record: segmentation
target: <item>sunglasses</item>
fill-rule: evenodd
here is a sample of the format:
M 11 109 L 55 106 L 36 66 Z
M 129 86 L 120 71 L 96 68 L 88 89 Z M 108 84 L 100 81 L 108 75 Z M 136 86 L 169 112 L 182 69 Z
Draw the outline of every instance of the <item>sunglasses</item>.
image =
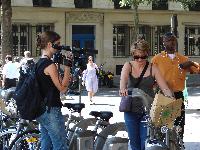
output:
M 88 61 L 92 61 L 90 58 Z
M 137 59 L 141 58 L 139 59 L 145 59 L 149 56 L 145 55 L 143 56 L 139 56 L 136 55 L 132 57 L 135 59 L 133 60 Z

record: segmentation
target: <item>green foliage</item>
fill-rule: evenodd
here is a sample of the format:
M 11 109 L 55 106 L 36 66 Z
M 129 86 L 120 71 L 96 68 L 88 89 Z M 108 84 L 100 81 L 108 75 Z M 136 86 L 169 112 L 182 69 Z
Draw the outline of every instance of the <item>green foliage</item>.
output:
M 150 2 L 154 2 L 157 3 L 161 1 L 159 0 L 121 0 L 120 2 L 121 6 L 125 6 L 129 5 L 138 6 L 140 4 L 144 4 L 146 2 L 148 4 L 152 3 Z M 168 0 L 171 1 L 176 2 L 180 2 L 183 8 L 185 9 L 189 7 L 190 6 L 195 4 L 195 0 Z

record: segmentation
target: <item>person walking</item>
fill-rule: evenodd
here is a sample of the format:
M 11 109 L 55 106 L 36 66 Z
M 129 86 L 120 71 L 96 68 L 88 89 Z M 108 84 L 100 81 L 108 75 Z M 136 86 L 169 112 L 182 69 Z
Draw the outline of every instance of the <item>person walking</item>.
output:
M 16 85 L 18 77 L 18 69 L 15 63 L 12 62 L 12 57 L 11 55 L 7 55 L 5 59 L 6 64 L 4 66 L 2 72 L 3 77 L 2 84 L 3 89 L 5 89 L 5 90 L 10 88 L 12 87 L 16 87 Z
M 138 81 L 138 79 L 147 64 L 147 68 L 141 81 L 137 87 L 138 88 L 142 90 L 146 93 L 153 98 L 154 98 L 155 94 L 153 90 L 153 86 L 156 79 L 156 81 L 162 90 L 165 95 L 172 97 L 172 94 L 165 81 L 160 73 L 158 68 L 154 65 L 149 63 L 147 61 L 150 48 L 148 42 L 144 40 L 139 40 L 131 45 L 131 54 L 133 58 L 133 60 L 125 63 L 122 69 L 121 73 L 120 84 L 120 88 L 119 92 L 120 96 L 128 96 L 128 91 L 129 87 L 131 89 L 135 87 L 135 85 Z M 132 111 L 130 112 L 124 112 L 124 115 L 125 123 L 130 141 L 130 143 L 132 150 L 144 150 L 145 148 L 145 141 L 147 137 L 147 124 L 146 115 L 143 109 L 141 109 L 143 105 L 142 106 L 142 101 L 138 101 L 138 103 L 134 103 L 134 106 L 132 103 Z
M 20 73 L 20 61 L 19 57 L 14 57 L 14 64 L 15 64 L 17 68 L 17 71 L 16 75 L 17 79 L 19 79 Z
M 41 58 L 38 60 L 37 64 L 39 64 L 37 70 L 38 80 L 41 92 L 41 93 L 46 99 L 48 106 L 47 104 L 46 111 L 39 117 L 35 119 L 39 122 L 41 135 L 40 141 L 41 139 L 41 150 L 51 150 L 49 149 L 58 150 L 66 150 L 68 149 L 66 141 L 65 122 L 61 110 L 62 105 L 60 97 L 60 92 L 64 94 L 67 90 L 70 80 L 71 76 L 70 75 L 70 66 L 66 65 L 63 65 L 64 69 L 64 77 L 62 78 L 59 74 L 58 69 L 55 63 L 51 59 L 54 53 L 55 54 L 58 50 L 52 47 L 55 45 L 59 46 L 60 44 L 60 39 L 61 39 L 60 35 L 55 32 L 51 31 L 45 31 L 47 32 L 43 32 L 40 36 L 39 35 L 37 41 L 37 45 L 41 48 L 42 52 Z M 71 54 L 65 54 L 67 58 L 71 58 Z
M 93 61 L 93 57 L 91 56 L 89 56 L 88 59 L 87 69 L 85 71 L 84 69 L 82 80 L 83 80 L 83 84 L 82 82 L 83 86 L 85 83 L 86 89 L 88 92 L 88 97 L 91 103 L 93 103 L 93 99 L 92 99 L 94 96 L 98 89 L 98 80 L 96 72 L 98 71 L 98 67 L 97 66 Z
M 31 52 L 29 51 L 25 51 L 24 53 L 24 57 L 21 59 L 20 64 L 20 73 L 23 77 L 24 74 L 28 74 L 29 72 L 29 70 L 30 72 L 32 68 L 35 64 L 35 61 L 34 60 L 31 56 Z
M 163 51 L 152 58 L 152 63 L 158 67 L 161 73 L 168 85 L 170 89 L 173 92 L 176 99 L 180 99 L 180 97 L 183 101 L 184 99 L 183 91 L 185 87 L 186 73 L 188 72 L 195 73 L 199 73 L 199 64 L 195 62 L 191 61 L 185 56 L 179 53 L 178 52 L 176 48 L 177 48 L 177 41 L 176 37 L 173 33 L 169 32 L 168 32 L 164 34 L 163 39 L 163 45 L 165 49 Z M 182 104 L 182 109 L 181 116 L 179 117 L 175 120 L 175 124 L 179 129 L 181 137 L 183 138 L 185 121 L 185 107 L 183 102 Z

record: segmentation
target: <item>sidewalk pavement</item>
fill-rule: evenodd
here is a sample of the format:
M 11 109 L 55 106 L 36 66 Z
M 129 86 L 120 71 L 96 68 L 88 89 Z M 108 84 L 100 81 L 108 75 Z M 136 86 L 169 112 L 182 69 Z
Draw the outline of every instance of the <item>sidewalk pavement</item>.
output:
M 189 95 L 188 99 L 188 103 L 186 103 L 186 121 L 184 139 L 186 150 L 199 150 L 200 148 L 200 136 L 199 132 L 200 118 L 200 87 L 189 87 L 188 90 Z M 119 109 L 120 98 L 118 92 L 118 88 L 100 88 L 93 100 L 96 103 L 91 105 L 89 101 L 87 95 L 87 91 L 83 90 L 81 98 L 81 103 L 85 103 L 86 107 L 83 110 L 81 114 L 83 116 L 86 118 L 90 117 L 89 112 L 93 110 L 100 111 L 112 111 L 114 116 L 110 119 L 110 123 L 120 122 L 124 122 L 123 113 L 119 112 L 118 107 Z M 79 101 L 79 96 L 67 96 L 67 100 L 64 101 L 67 102 L 78 103 Z M 63 113 L 69 113 L 67 109 L 63 108 Z

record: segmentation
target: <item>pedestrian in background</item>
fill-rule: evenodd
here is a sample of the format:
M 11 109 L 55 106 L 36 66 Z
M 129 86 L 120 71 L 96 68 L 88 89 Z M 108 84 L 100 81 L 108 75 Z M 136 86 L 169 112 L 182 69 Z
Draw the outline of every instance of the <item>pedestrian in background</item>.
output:
M 83 84 L 82 82 L 83 86 L 85 83 L 86 89 L 88 92 L 88 97 L 91 103 L 93 103 L 93 99 L 92 99 L 96 92 L 97 92 L 98 88 L 98 82 L 97 73 L 98 69 L 97 65 L 93 62 L 93 57 L 91 56 L 89 56 L 88 59 L 87 69 L 85 71 L 84 69 L 82 80 L 83 80 Z
M 26 74 L 28 69 L 29 65 L 34 64 L 35 64 L 34 60 L 31 56 L 31 52 L 30 51 L 26 51 L 24 52 L 24 56 L 21 60 L 20 63 L 21 67 L 20 65 L 21 68 L 21 71 L 25 74 Z
M 123 67 L 121 72 L 120 85 L 120 90 L 119 92 L 120 96 L 128 96 L 128 91 L 129 87 L 130 89 L 134 88 L 136 83 L 138 82 L 138 79 L 146 65 L 148 65 L 143 77 L 141 81 L 137 87 L 138 88 L 142 90 L 146 93 L 153 98 L 154 98 L 155 94 L 153 88 L 153 86 L 156 79 L 156 81 L 162 90 L 165 95 L 172 97 L 172 94 L 165 81 L 161 75 L 157 67 L 156 66 L 151 64 L 147 61 L 150 48 L 148 42 L 144 40 L 139 40 L 131 45 L 131 54 L 133 58 L 133 60 L 125 63 Z M 137 103 L 132 102 L 132 111 L 128 112 L 124 112 L 124 117 L 127 130 L 130 141 L 130 143 L 132 150 L 144 150 L 145 148 L 145 141 L 147 137 L 147 123 L 145 111 L 144 112 L 142 101 L 138 101 Z
M 19 79 L 20 73 L 20 61 L 19 57 L 14 57 L 14 64 L 16 65 L 17 69 L 17 74 L 16 72 L 17 76 L 17 79 Z
M 6 63 L 3 68 L 2 73 L 3 77 L 2 81 L 2 85 L 3 89 L 7 89 L 12 87 L 16 87 L 16 83 L 18 78 L 18 74 L 17 71 L 18 73 L 17 65 L 16 67 L 15 63 L 12 62 L 12 57 L 11 55 L 7 55 L 5 58 L 5 61 Z
M 183 91 L 185 87 L 186 75 L 187 72 L 195 73 L 199 73 L 199 64 L 195 62 L 191 61 L 185 56 L 179 53 L 178 54 L 177 45 L 177 41 L 176 37 L 173 33 L 169 32 L 167 32 L 163 37 L 163 45 L 165 49 L 163 51 L 152 58 L 152 63 L 156 65 L 159 69 L 161 73 L 168 85 L 170 89 L 173 92 L 176 99 L 184 99 Z M 183 139 L 185 120 L 185 107 L 183 102 L 182 104 L 182 109 L 181 116 L 176 119 L 175 124 L 181 131 L 180 130 L 180 135 Z
M 51 150 L 49 149 L 58 150 L 68 150 L 66 140 L 65 123 L 64 118 L 61 111 L 62 103 L 60 97 L 60 92 L 64 94 L 67 90 L 70 80 L 71 76 L 70 75 L 70 66 L 66 65 L 67 66 L 63 65 L 64 71 L 64 77 L 62 78 L 59 74 L 58 69 L 56 65 L 51 58 L 52 58 L 54 53 L 55 54 L 58 50 L 54 48 L 53 49 L 53 45 L 56 45 L 56 47 L 60 46 L 60 39 L 61 37 L 56 32 L 50 31 L 45 31 L 47 32 L 43 32 L 39 37 L 38 35 L 37 44 L 41 49 L 42 51 L 42 55 L 41 57 L 38 61 L 39 67 L 36 72 L 38 76 L 37 76 L 41 93 L 45 98 L 47 102 L 46 110 L 40 117 L 36 118 L 40 125 L 41 139 L 40 137 L 41 143 L 41 150 Z M 71 58 L 71 54 L 65 54 L 66 58 Z

